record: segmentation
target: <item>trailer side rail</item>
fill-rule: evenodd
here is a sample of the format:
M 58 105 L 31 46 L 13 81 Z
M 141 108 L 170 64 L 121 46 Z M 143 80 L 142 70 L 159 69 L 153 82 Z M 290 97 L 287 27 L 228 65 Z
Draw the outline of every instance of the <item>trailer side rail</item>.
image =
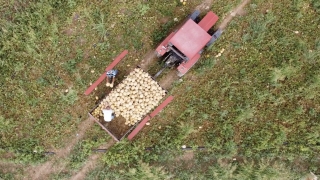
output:
M 129 50 L 124 50 L 120 55 L 115 58 L 111 64 L 107 67 L 106 68 L 105 70 L 106 72 L 114 68 L 123 58 L 123 57 L 127 55 L 128 51 Z M 106 73 L 104 72 L 98 79 L 98 80 L 93 83 L 85 92 L 85 93 L 83 94 L 88 95 L 103 81 L 106 77 Z
M 173 100 L 173 96 L 169 96 L 166 100 L 161 103 L 151 114 L 146 116 L 137 126 L 128 136 L 128 139 L 131 140 L 138 134 L 149 120 L 155 116 L 165 107 Z

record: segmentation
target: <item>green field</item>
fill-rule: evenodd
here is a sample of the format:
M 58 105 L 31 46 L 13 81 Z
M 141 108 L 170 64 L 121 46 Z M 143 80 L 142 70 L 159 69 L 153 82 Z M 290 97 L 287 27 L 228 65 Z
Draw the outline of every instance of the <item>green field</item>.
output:
M 114 145 L 101 155 L 95 167 L 86 174 L 87 179 L 298 179 L 311 172 L 320 175 L 320 6 L 320 2 L 316 0 L 293 0 L 271 1 L 252 0 L 245 8 L 243 13 L 232 20 L 218 41 L 205 51 L 200 60 L 182 79 L 175 82 L 168 94 L 175 96 L 174 101 L 145 127 L 135 138 L 133 142 L 124 141 Z M 193 11 L 195 7 L 203 2 L 199 0 L 190 0 L 184 5 L 177 0 L 148 1 L 138 0 L 69 1 L 61 0 L 52 1 L 40 0 L 26 2 L 18 0 L 16 1 L 0 2 L 0 83 L 1 87 L 0 102 L 0 179 L 18 179 L 30 175 L 27 168 L 51 161 L 59 161 L 66 165 L 64 170 L 50 174 L 50 179 L 68 179 L 82 168 L 89 156 L 95 154 L 91 150 L 112 139 L 97 125 L 92 125 L 66 158 L 57 160 L 52 156 L 45 156 L 44 152 L 57 150 L 65 147 L 78 134 L 78 125 L 88 118 L 87 113 L 97 104 L 96 96 L 103 97 L 106 86 L 102 85 L 89 96 L 82 95 L 89 84 L 96 80 L 112 60 L 125 49 L 129 49 L 129 54 L 118 66 L 121 77 L 129 72 L 128 68 L 139 64 L 148 52 L 153 51 L 158 43 Z M 218 0 L 207 7 L 220 17 L 218 24 L 242 1 L 238 0 L 222 1 Z M 181 151 L 181 145 L 193 147 L 192 151 Z M 226 49 L 220 57 L 215 57 L 222 49 Z M 144 149 L 152 146 L 150 152 Z M 196 150 L 204 146 L 206 150 Z

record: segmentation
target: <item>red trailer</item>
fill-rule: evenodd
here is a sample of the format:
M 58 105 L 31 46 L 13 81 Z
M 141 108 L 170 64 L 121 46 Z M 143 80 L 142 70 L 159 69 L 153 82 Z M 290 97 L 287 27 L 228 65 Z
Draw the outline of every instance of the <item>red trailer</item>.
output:
M 122 116 L 116 118 L 110 122 L 105 122 L 102 117 L 94 117 L 93 113 L 95 109 L 99 106 L 100 102 L 89 112 L 89 117 L 90 117 L 103 129 L 111 136 L 117 141 L 119 141 L 122 139 L 129 133 L 128 139 L 131 140 L 144 126 L 147 122 L 149 120 L 154 117 L 166 106 L 173 100 L 173 96 L 168 96 L 163 102 L 150 113 L 146 114 L 145 115 L 142 119 L 142 121 L 140 122 L 135 123 L 134 125 L 130 127 L 125 125 L 125 120 Z M 119 56 L 115 58 L 111 64 L 107 67 L 105 72 L 100 76 L 98 80 L 94 83 L 85 91 L 84 95 L 89 95 L 106 77 L 106 72 L 114 68 L 124 57 L 128 52 L 129 51 L 125 50 Z M 106 98 L 108 95 L 107 93 Z

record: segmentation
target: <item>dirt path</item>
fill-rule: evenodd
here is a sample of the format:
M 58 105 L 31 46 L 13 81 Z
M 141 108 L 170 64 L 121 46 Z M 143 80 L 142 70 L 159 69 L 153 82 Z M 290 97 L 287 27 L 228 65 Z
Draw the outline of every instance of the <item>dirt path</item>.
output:
M 207 10 L 212 6 L 213 0 L 204 0 L 201 4 L 196 7 L 195 10 L 197 10 L 202 11 Z
M 231 13 L 227 15 L 221 23 L 218 28 L 222 30 L 224 30 L 227 26 L 230 21 L 237 15 L 243 15 L 244 13 L 244 7 L 251 1 L 249 0 L 243 0 L 237 7 L 230 12 Z
M 18 170 L 23 168 L 23 165 L 12 162 L 1 162 L 0 160 L 0 172 L 6 174 L 4 173 L 14 172 Z M 0 176 L 0 180 L 2 180 L 1 178 Z
M 143 70 L 147 71 L 149 67 L 153 65 L 153 64 L 157 62 L 157 59 L 156 54 L 154 50 L 153 50 L 149 52 L 148 52 L 140 64 L 140 66 Z
M 67 164 L 62 161 L 57 161 L 60 159 L 65 159 L 70 153 L 73 148 L 77 143 L 80 140 L 84 137 L 86 130 L 90 128 L 94 123 L 95 122 L 91 119 L 89 118 L 84 121 L 78 126 L 77 134 L 73 137 L 67 141 L 67 145 L 66 147 L 61 149 L 53 150 L 56 154 L 50 159 L 45 163 L 37 166 L 31 166 L 31 167 L 27 169 L 25 174 L 29 174 L 23 179 L 29 179 L 38 180 L 47 179 L 50 174 L 56 172 L 62 171 L 65 167 L 66 165 Z
M 189 161 L 193 159 L 194 159 L 194 152 L 195 151 L 192 150 L 184 152 L 184 154 L 179 156 L 178 157 L 173 160 L 175 161 L 179 161 L 177 162 L 182 161 Z
M 170 72 L 160 79 L 159 83 L 161 87 L 167 90 L 171 88 L 174 82 L 178 80 L 179 78 L 177 74 L 177 72 L 174 68 L 174 70 L 171 70 Z
M 89 156 L 89 157 L 85 164 L 79 172 L 71 177 L 70 179 L 73 180 L 80 180 L 85 179 L 87 172 L 90 172 L 88 171 L 93 170 L 98 162 L 98 159 L 104 154 L 102 153 L 96 153 Z M 97 149 L 107 149 L 109 148 L 116 143 L 116 141 L 112 139 L 110 141 L 105 144 L 104 144 Z

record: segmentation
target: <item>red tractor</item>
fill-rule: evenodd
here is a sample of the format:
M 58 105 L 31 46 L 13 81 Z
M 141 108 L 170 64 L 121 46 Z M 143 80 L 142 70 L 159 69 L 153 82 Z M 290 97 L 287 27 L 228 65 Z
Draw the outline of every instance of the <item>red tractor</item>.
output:
M 199 22 L 198 19 L 200 12 L 198 10 L 191 14 L 185 23 L 177 30 L 171 33 L 156 49 L 156 53 L 158 57 L 164 57 L 165 67 L 157 73 L 154 77 L 159 76 L 163 70 L 167 67 L 172 67 L 176 66 L 178 70 L 178 76 L 180 77 L 184 75 L 199 59 L 204 48 L 209 46 L 219 38 L 223 31 L 219 29 L 211 35 L 208 32 L 211 28 L 218 20 L 218 16 L 211 11 L 207 13 L 205 17 Z

